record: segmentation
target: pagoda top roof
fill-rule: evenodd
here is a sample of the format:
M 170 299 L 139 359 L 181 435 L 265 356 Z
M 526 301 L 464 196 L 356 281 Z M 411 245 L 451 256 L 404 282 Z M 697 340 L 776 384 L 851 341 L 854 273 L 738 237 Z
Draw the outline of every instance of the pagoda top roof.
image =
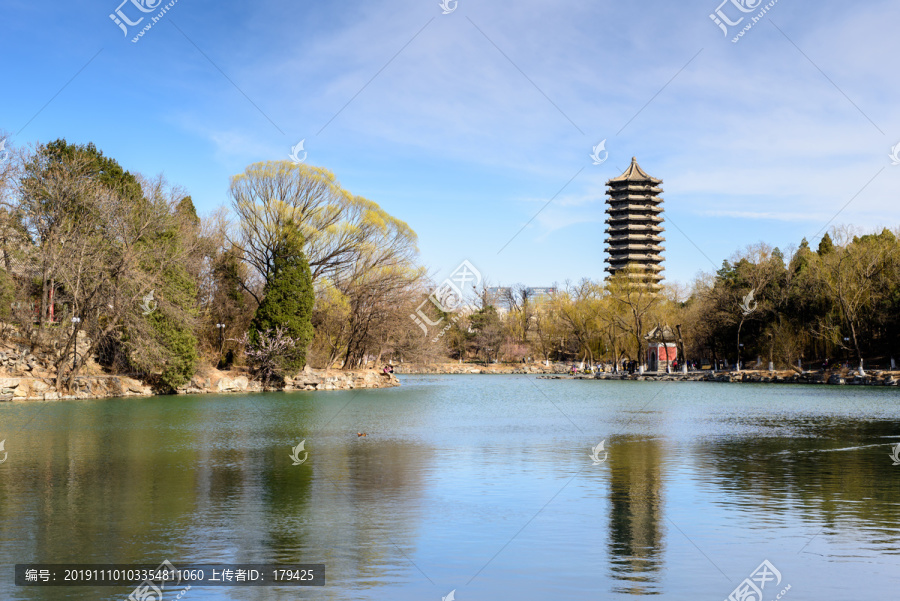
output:
M 643 170 L 638 164 L 634 156 L 631 163 L 622 175 L 615 178 L 610 179 L 607 184 L 611 183 L 626 182 L 649 181 L 658 184 L 662 183 L 662 180 L 652 177 Z

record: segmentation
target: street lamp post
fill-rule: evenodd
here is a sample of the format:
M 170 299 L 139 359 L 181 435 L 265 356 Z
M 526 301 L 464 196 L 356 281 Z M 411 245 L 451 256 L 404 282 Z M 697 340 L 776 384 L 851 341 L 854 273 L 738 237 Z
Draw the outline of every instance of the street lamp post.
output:
M 77 341 L 78 327 L 82 319 L 78 317 L 72 317 L 71 320 L 75 329 L 74 337 L 73 360 L 73 374 L 76 368 L 77 354 Z

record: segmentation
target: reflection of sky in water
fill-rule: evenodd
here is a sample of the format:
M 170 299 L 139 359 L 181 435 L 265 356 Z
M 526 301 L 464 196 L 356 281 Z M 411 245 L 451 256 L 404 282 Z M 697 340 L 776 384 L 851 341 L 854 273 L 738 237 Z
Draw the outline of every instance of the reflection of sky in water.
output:
M 882 596 L 900 586 L 900 467 L 891 466 L 890 444 L 900 439 L 897 390 L 865 388 L 561 381 L 502 376 L 403 376 L 403 388 L 379 391 L 170 398 L 0 406 L 0 434 L 10 455 L 0 474 L 0 599 L 121 600 L 130 592 L 117 589 L 14 589 L 12 563 L 30 561 L 91 563 L 252 562 L 326 563 L 328 585 L 324 589 L 248 588 L 193 588 L 184 599 L 439 599 L 455 588 L 457 599 L 612 599 L 655 594 L 670 599 L 724 598 L 766 558 L 781 571 L 795 598 L 854 598 L 859 589 Z M 305 438 L 309 461 L 292 467 L 290 449 Z M 590 449 L 604 439 L 609 460 L 592 466 Z

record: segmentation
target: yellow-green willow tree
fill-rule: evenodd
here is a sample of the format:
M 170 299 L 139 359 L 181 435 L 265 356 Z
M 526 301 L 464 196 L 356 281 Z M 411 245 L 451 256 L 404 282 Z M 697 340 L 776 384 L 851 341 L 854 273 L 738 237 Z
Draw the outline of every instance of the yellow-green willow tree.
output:
M 329 362 L 342 354 L 344 368 L 362 364 L 370 353 L 381 355 L 414 324 L 400 316 L 408 298 L 413 298 L 424 277 L 424 271 L 417 266 L 417 236 L 406 223 L 390 215 L 374 202 L 346 191 L 328 169 L 285 161 L 255 163 L 232 179 L 230 190 L 233 208 L 239 219 L 237 239 L 233 241 L 255 277 L 244 286 L 259 300 L 282 234 L 289 224 L 299 230 L 317 290 L 329 289 L 329 298 L 319 303 L 320 307 L 347 307 L 346 323 L 321 315 L 313 317 L 319 328 L 314 348 L 328 348 Z
M 314 281 L 323 276 L 335 277 L 350 269 L 360 252 L 375 243 L 387 223 L 395 220 L 376 204 L 343 189 L 332 172 L 324 168 L 284 161 L 270 161 L 249 165 L 242 174 L 232 177 L 230 189 L 232 207 L 239 219 L 239 232 L 234 244 L 243 251 L 244 259 L 261 279 L 270 271 L 275 251 L 287 224 L 293 223 L 304 241 L 304 250 L 309 262 Z

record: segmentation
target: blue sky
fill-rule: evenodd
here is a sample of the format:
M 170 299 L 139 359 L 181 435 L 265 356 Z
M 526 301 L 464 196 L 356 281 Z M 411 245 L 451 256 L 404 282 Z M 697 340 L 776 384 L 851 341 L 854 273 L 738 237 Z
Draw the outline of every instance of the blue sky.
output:
M 896 63 L 900 5 L 891 0 L 862 2 L 780 0 L 735 44 L 709 19 L 721 0 L 621 2 L 546 1 L 482 2 L 459 0 L 454 11 L 444 16 L 437 0 L 365 2 L 179 0 L 136 44 L 129 41 L 155 11 L 126 37 L 109 17 L 122 0 L 45 3 L 6 0 L 0 9 L 3 56 L 0 125 L 15 146 L 64 137 L 73 142 L 92 142 L 131 171 L 166 177 L 188 189 L 202 213 L 228 204 L 228 179 L 255 161 L 287 159 L 293 145 L 304 139 L 308 163 L 330 168 L 349 191 L 373 199 L 418 232 L 422 262 L 441 278 L 467 258 L 495 285 L 520 282 L 536 286 L 604 276 L 604 184 L 635 157 L 647 172 L 664 180 L 667 279 L 686 283 L 747 245 L 763 240 L 786 249 L 805 236 L 811 239 L 829 222 L 875 228 L 900 226 L 900 166 L 891 165 L 891 148 L 900 142 L 900 80 Z M 744 14 L 735 5 L 754 7 L 760 0 L 734 0 L 720 9 L 743 27 L 758 10 Z M 593 166 L 591 149 L 605 138 L 609 159 Z M 134 21 L 143 14 L 129 1 L 121 10 Z

